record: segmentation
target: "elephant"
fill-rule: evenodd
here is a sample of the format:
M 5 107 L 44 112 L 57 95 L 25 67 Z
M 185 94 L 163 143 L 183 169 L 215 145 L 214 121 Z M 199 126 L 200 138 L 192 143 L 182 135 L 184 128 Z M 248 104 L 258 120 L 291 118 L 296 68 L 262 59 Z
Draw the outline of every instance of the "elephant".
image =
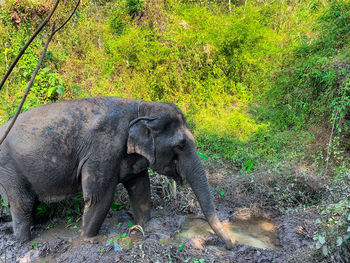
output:
M 84 239 L 96 236 L 109 210 L 117 184 L 122 183 L 127 189 L 134 214 L 135 224 L 143 225 L 149 220 L 151 215 L 150 186 L 148 167 L 181 183 L 186 179 L 198 200 L 204 215 L 212 229 L 224 242 L 229 250 L 233 245 L 217 216 L 205 171 L 197 152 L 193 136 L 180 109 L 176 105 L 169 103 L 152 102 L 114 97 L 90 97 L 64 101 L 43 105 L 20 114 L 15 124 L 0 148 L 0 194 L 8 204 L 11 212 L 14 237 L 19 241 L 24 242 L 31 239 L 31 226 L 36 205 L 40 202 L 48 203 L 61 201 L 82 192 L 84 203 L 84 208 L 81 232 Z M 0 127 L 0 136 L 6 130 L 9 122 Z

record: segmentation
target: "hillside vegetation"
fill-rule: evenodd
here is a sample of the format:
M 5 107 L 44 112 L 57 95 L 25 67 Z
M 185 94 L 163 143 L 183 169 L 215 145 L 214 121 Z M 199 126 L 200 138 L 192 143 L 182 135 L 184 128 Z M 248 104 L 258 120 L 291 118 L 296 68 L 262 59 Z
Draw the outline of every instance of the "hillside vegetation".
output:
M 251 178 L 261 169 L 279 171 L 270 181 L 280 194 L 275 198 L 285 210 L 298 208 L 317 207 L 325 216 L 319 221 L 319 231 L 316 236 L 316 256 L 330 258 L 335 253 L 345 258 L 350 255 L 350 197 L 350 169 L 350 0 L 271 1 L 267 0 L 224 1 L 166 0 L 88 0 L 82 2 L 77 13 L 63 31 L 58 33 L 50 44 L 46 59 L 25 105 L 25 110 L 47 103 L 88 96 L 120 96 L 128 98 L 176 103 L 183 110 L 195 135 L 201 154 L 212 160 L 229 163 L 232 168 Z M 35 0 L 8 0 L 0 3 L 0 76 L 4 75 L 9 65 L 25 42 L 52 7 L 53 1 Z M 49 27 L 41 33 L 19 62 L 0 94 L 0 124 L 4 123 L 13 116 L 37 62 L 39 55 L 48 36 Z M 298 199 L 298 195 L 307 196 L 307 191 L 302 185 L 309 180 L 315 180 L 327 185 L 324 195 Z M 65 1 L 59 8 L 53 20 L 63 21 L 74 5 L 74 1 Z M 301 180 L 292 170 L 301 171 Z

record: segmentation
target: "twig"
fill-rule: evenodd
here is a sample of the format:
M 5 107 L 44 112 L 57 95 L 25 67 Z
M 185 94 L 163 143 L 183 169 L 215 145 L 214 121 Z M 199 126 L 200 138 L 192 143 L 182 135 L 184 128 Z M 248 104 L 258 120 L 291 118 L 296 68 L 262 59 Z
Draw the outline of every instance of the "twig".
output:
M 78 0 L 76 5 L 73 10 L 72 10 L 70 15 L 67 19 L 59 28 L 55 30 L 54 34 L 56 33 L 63 28 L 72 17 L 76 11 L 80 3 L 80 0 Z
M 15 114 L 15 115 L 11 121 L 10 125 L 7 128 L 5 132 L 0 141 L 0 146 L 5 139 L 12 128 L 20 113 L 22 108 L 25 101 L 34 82 L 36 76 L 40 68 L 46 53 L 49 44 L 54 34 L 58 32 L 69 21 L 75 12 L 80 2 L 80 0 L 78 0 L 76 5 L 74 9 L 72 11 L 70 15 L 64 23 L 56 30 L 55 27 L 55 22 L 53 25 L 51 33 L 47 41 L 46 41 L 44 49 L 40 57 L 39 61 L 35 70 L 33 74 L 25 92 Z M 59 0 L 56 1 L 59 2 Z
M 170 191 L 172 196 L 172 198 L 176 199 L 177 195 L 177 185 L 175 180 L 171 179 Z
M 18 62 L 21 57 L 24 53 L 25 51 L 38 34 L 42 29 L 48 22 L 52 16 L 56 9 L 58 5 L 60 0 L 56 0 L 55 4 L 48 16 L 45 19 L 39 26 L 27 42 L 23 48 L 22 48 L 17 56 L 6 73 L 2 80 L 0 84 L 0 90 L 1 90 L 5 82 L 11 73 L 13 69 Z

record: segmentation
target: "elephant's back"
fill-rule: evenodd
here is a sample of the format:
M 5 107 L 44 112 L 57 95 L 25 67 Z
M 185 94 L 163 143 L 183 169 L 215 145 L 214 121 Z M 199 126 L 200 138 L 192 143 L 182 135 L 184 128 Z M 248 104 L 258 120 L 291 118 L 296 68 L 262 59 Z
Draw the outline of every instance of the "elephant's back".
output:
M 96 122 L 103 122 L 104 119 L 109 117 L 117 111 L 121 112 L 131 110 L 127 108 L 131 108 L 133 104 L 130 100 L 116 97 L 91 97 L 87 98 L 77 99 L 48 104 L 37 107 L 20 114 L 8 137 L 13 139 L 20 140 L 20 138 L 25 138 L 25 140 L 32 140 L 36 138 L 42 138 L 39 140 L 45 140 L 45 138 L 49 138 L 50 140 L 64 136 L 75 137 L 73 136 L 82 135 L 82 129 L 91 129 Z M 0 127 L 0 134 L 4 133 L 10 122 L 9 122 Z

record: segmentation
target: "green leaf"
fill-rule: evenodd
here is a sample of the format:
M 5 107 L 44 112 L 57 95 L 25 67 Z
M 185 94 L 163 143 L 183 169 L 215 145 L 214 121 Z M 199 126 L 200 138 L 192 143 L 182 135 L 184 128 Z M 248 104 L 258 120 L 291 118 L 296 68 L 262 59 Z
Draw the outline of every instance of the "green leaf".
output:
M 222 197 L 225 193 L 225 190 L 222 190 L 220 194 L 221 194 Z
M 321 245 L 325 244 L 325 237 L 321 236 L 319 236 L 318 239 Z
M 336 242 L 337 246 L 341 246 L 343 242 L 343 241 L 342 237 L 337 237 L 337 241 Z
M 181 252 L 185 246 L 186 243 L 184 241 L 180 248 L 178 248 L 178 251 Z
M 82 195 L 80 194 L 77 195 L 73 197 L 74 200 L 78 200 L 78 199 L 82 198 Z
M 50 87 L 47 92 L 47 95 L 49 98 L 52 97 L 53 94 L 55 93 L 56 89 L 55 87 Z
M 322 246 L 322 245 L 318 240 L 316 243 L 316 249 L 320 249 Z
M 56 90 L 58 94 L 63 96 L 65 92 L 65 88 L 61 85 L 60 85 L 56 87 Z
M 132 227 L 132 222 L 130 220 L 128 223 L 128 227 Z
M 327 246 L 323 246 L 322 248 L 322 252 L 324 256 L 327 256 L 328 254 L 328 247 Z
M 245 170 L 248 172 L 250 171 L 254 164 L 252 160 L 250 160 L 246 162 L 245 166 Z
M 46 73 L 50 71 L 51 69 L 49 67 L 45 67 L 42 71 L 44 73 Z
M 80 210 L 79 204 L 80 203 L 76 202 L 75 201 L 74 206 L 75 211 L 79 212 Z
M 198 153 L 199 157 L 204 160 L 208 160 L 209 158 L 203 154 L 199 152 Z
M 123 205 L 122 204 L 118 202 L 117 204 L 117 202 L 113 202 L 111 205 L 111 209 L 114 211 L 118 211 L 122 209 L 123 207 Z

